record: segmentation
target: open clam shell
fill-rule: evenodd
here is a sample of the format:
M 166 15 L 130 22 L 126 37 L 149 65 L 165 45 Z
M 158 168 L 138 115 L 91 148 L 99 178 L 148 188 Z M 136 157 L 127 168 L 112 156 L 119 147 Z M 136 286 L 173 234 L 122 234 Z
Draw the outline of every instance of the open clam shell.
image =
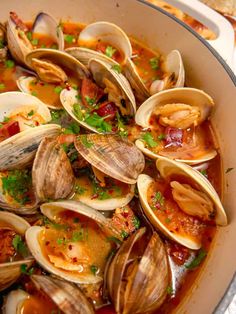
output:
M 65 198 L 70 194 L 73 188 L 74 184 L 74 178 L 73 171 L 69 160 L 65 152 L 60 144 L 58 143 L 56 138 L 51 138 L 45 137 L 41 142 L 38 148 L 34 161 L 32 171 L 32 179 L 35 192 L 39 200 L 44 201 L 48 199 L 54 200 L 58 199 Z
M 0 291 L 4 290 L 12 284 L 18 279 L 21 274 L 21 265 L 25 264 L 28 269 L 32 264 L 34 259 L 30 258 L 26 258 L 19 261 L 11 262 L 0 263 Z M 0 222 L 2 222 L 8 225 L 12 230 L 16 231 L 16 233 L 22 236 L 24 235 L 26 231 L 30 226 L 28 222 L 22 218 L 14 214 L 0 211 Z
M 79 288 L 65 281 L 54 278 L 48 276 L 36 275 L 32 275 L 30 278 L 38 290 L 44 293 L 58 306 L 58 310 L 66 314 L 75 314 L 73 313 L 89 314 L 94 313 L 93 307 L 88 301 Z M 18 290 L 14 290 L 9 293 L 6 298 L 3 307 L 3 314 L 18 314 L 23 307 L 26 300 L 30 298 L 30 294 L 29 294 L 19 288 Z
M 51 273 L 62 278 L 71 282 L 82 284 L 89 284 L 101 282 L 103 278 L 98 275 L 96 276 L 91 272 L 90 274 L 82 275 L 78 272 L 71 272 L 58 268 L 51 263 L 44 254 L 41 246 L 39 237 L 41 233 L 44 229 L 44 227 L 34 226 L 28 229 L 26 233 L 26 238 L 27 244 L 32 254 L 38 263 L 44 268 Z M 119 233 L 111 227 L 108 220 L 101 214 L 97 211 L 79 202 L 71 201 L 62 201 L 60 202 L 56 202 L 46 203 L 41 206 L 41 210 L 43 214 L 51 220 L 55 221 L 58 214 L 67 210 L 80 214 L 84 216 L 88 217 L 96 222 L 100 226 L 108 233 L 114 236 L 119 237 Z
M 138 125 L 145 129 L 152 129 L 153 127 L 150 123 L 150 119 L 152 114 L 157 110 L 168 104 L 173 105 L 177 104 L 182 104 L 190 106 L 189 108 L 197 108 L 198 112 L 198 115 L 196 119 L 193 123 L 195 126 L 199 125 L 204 121 L 208 119 L 211 114 L 214 107 L 214 103 L 212 99 L 209 95 L 202 91 L 197 89 L 191 88 L 175 88 L 175 89 L 163 91 L 157 94 L 152 96 L 145 101 L 139 108 L 135 116 L 135 120 Z M 201 155 L 196 158 L 189 159 L 185 158 L 171 157 L 177 160 L 189 164 L 197 164 L 214 158 L 217 154 L 216 150 L 212 149 L 205 148 Z M 162 151 L 160 151 L 159 154 L 152 152 L 150 149 L 146 148 L 144 142 L 141 140 L 136 140 L 135 144 L 143 153 L 151 158 L 157 159 L 161 155 L 166 154 Z
M 164 245 L 158 235 L 154 232 L 149 240 L 146 236 L 146 232 L 145 227 L 137 231 L 124 242 L 110 264 L 106 277 L 108 289 L 111 298 L 114 303 L 115 307 L 117 313 L 124 313 L 129 314 L 142 313 L 156 310 L 160 307 L 167 295 L 167 288 L 169 280 L 169 273 L 167 256 Z M 139 242 L 139 252 L 135 251 L 135 246 L 137 246 Z
M 77 77 L 81 79 L 89 76 L 89 72 L 85 66 L 79 61 L 75 58 L 65 52 L 52 49 L 37 49 L 30 52 L 26 57 L 26 61 L 27 65 L 35 71 L 40 77 L 41 69 L 47 68 L 46 69 L 48 73 L 49 82 L 50 84 L 50 79 L 54 74 L 55 70 L 53 64 L 62 69 L 68 69 L 74 73 L 76 73 Z M 35 65 L 33 60 L 41 61 L 41 65 Z M 64 77 L 60 79 L 64 82 Z
M 33 47 L 26 34 L 25 29 L 21 29 L 21 27 L 16 24 L 17 18 L 13 18 L 15 13 L 11 12 L 9 18 L 7 22 L 7 36 L 8 46 L 12 55 L 15 60 L 21 64 L 27 65 L 25 59 L 26 55 L 32 51 Z M 62 31 L 58 24 L 54 18 L 48 14 L 41 11 L 36 17 L 33 26 L 32 33 L 40 33 L 48 35 L 54 39 L 60 49 L 63 50 L 64 48 L 64 39 Z
M 75 146 L 77 150 L 82 156 L 85 159 L 93 166 L 107 175 L 120 181 L 129 184 L 135 184 L 137 180 L 139 174 L 143 171 L 145 163 L 143 154 L 138 150 L 134 144 L 118 136 L 114 135 L 108 135 L 88 134 L 77 136 L 75 142 Z M 84 144 L 86 138 L 86 142 L 91 143 L 89 146 Z
M 132 53 L 132 49 L 130 41 L 128 37 L 122 29 L 116 25 L 112 23 L 103 21 L 99 21 L 88 25 L 81 31 L 79 35 L 78 42 L 80 46 L 86 45 L 86 43 L 92 42 L 96 42 L 101 41 L 109 44 L 118 49 L 122 53 L 123 57 L 122 63 L 126 63 L 127 58 L 131 57 Z
M 209 198 L 212 203 L 214 207 L 215 215 L 214 219 L 216 224 L 223 226 L 227 224 L 227 217 L 219 197 L 210 182 L 199 172 L 188 165 L 178 162 L 169 159 L 164 157 L 158 157 L 156 164 L 157 168 L 160 173 L 161 177 L 167 180 L 176 180 L 175 178 L 181 177 L 191 181 L 198 186 L 198 191 L 202 192 Z M 141 174 L 138 179 L 137 183 L 139 194 L 140 200 L 145 213 L 155 227 L 164 233 L 168 237 L 173 240 L 191 249 L 198 249 L 201 247 L 201 243 L 199 239 L 193 238 L 176 233 L 171 232 L 160 220 L 155 214 L 153 210 L 149 205 L 147 196 L 149 187 L 154 181 L 154 179 L 145 174 Z

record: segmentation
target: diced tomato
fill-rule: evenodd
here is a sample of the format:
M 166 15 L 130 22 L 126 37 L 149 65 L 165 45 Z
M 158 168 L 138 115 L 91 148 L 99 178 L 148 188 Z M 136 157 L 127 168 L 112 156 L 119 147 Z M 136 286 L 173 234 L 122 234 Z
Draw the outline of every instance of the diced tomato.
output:
M 116 314 L 116 312 L 112 305 L 108 305 L 110 306 L 106 306 L 101 308 L 96 311 L 96 314 Z
M 170 146 L 182 146 L 183 140 L 183 130 L 181 129 L 171 127 L 167 127 L 165 130 L 165 145 L 169 147 Z
M 8 229 L 2 229 L 4 228 L 0 229 L 0 263 L 8 262 L 8 259 L 14 255 L 15 254 L 15 250 L 12 244 L 13 239 L 16 233 L 12 230 Z
M 0 142 L 20 132 L 20 129 L 18 121 L 11 121 L 3 125 L 0 129 Z
M 169 255 L 170 255 L 175 263 L 180 266 L 184 264 L 186 262 L 190 255 L 190 253 L 189 249 L 181 245 L 174 243 L 171 242 L 169 247 L 168 250 Z
M 57 138 L 59 144 L 70 144 L 74 142 L 75 138 L 75 134 L 62 134 L 58 136 L 58 140 Z
M 82 80 L 81 91 L 81 95 L 83 104 L 87 107 L 91 107 L 92 105 L 97 103 L 99 100 L 104 94 L 104 93 L 103 89 L 98 86 L 91 80 L 87 78 L 85 78 Z
M 107 101 L 103 103 L 102 103 L 100 107 L 96 110 L 97 114 L 102 117 L 106 116 L 110 116 L 105 119 L 107 120 L 113 120 L 115 117 L 117 111 L 117 107 L 116 107 L 115 103 Z

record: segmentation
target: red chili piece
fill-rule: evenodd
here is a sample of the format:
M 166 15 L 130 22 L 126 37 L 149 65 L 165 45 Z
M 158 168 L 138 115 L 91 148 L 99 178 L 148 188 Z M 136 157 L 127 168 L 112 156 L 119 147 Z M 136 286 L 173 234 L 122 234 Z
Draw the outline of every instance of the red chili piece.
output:
M 176 128 L 171 127 L 167 127 L 165 130 L 165 146 L 169 147 L 170 146 L 182 146 L 183 140 L 183 130 Z
M 20 132 L 20 129 L 18 121 L 11 121 L 7 123 L 0 128 L 0 142 Z
M 116 115 L 117 109 L 116 105 L 112 102 L 107 101 L 103 103 L 102 104 L 96 111 L 98 115 L 102 117 L 106 116 L 110 116 L 105 119 L 107 120 L 112 120 L 114 119 Z

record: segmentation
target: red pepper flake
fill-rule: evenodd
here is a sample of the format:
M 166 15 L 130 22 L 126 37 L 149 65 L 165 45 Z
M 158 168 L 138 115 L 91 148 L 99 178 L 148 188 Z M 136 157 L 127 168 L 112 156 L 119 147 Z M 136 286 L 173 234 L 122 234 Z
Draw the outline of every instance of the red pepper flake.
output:
M 69 250 L 72 250 L 72 245 L 71 244 L 68 246 Z
M 77 262 L 77 258 L 75 257 L 71 260 L 75 263 Z
M 47 247 L 50 243 L 50 241 L 46 241 L 45 244 Z

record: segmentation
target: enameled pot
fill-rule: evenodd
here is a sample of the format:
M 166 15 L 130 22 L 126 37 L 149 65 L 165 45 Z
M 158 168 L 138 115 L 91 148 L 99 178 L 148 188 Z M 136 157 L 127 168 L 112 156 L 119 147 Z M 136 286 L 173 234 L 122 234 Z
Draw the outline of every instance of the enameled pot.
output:
M 178 308 L 177 313 L 204 314 L 212 313 L 225 292 L 234 274 L 236 267 L 236 252 L 235 248 L 236 230 L 236 145 L 235 141 L 236 127 L 236 98 L 235 77 L 230 69 L 224 61 L 208 43 L 202 39 L 188 27 L 179 22 L 168 14 L 142 1 L 128 0 L 71 0 L 55 1 L 39 0 L 35 1 L 27 0 L 1 1 L 0 20 L 6 21 L 9 11 L 15 10 L 24 20 L 32 20 L 37 13 L 42 10 L 52 14 L 58 19 L 78 21 L 85 23 L 89 23 L 100 20 L 113 22 L 123 28 L 128 35 L 132 35 L 144 41 L 153 48 L 157 48 L 165 54 L 174 49 L 180 50 L 183 57 L 186 73 L 186 82 L 188 86 L 199 88 L 210 94 L 215 100 L 216 108 L 213 122 L 218 135 L 223 158 L 222 171 L 225 175 L 224 187 L 224 203 L 229 219 L 229 225 L 220 229 L 217 234 L 213 248 L 207 262 L 192 290 Z M 235 168 L 226 174 L 227 168 Z

